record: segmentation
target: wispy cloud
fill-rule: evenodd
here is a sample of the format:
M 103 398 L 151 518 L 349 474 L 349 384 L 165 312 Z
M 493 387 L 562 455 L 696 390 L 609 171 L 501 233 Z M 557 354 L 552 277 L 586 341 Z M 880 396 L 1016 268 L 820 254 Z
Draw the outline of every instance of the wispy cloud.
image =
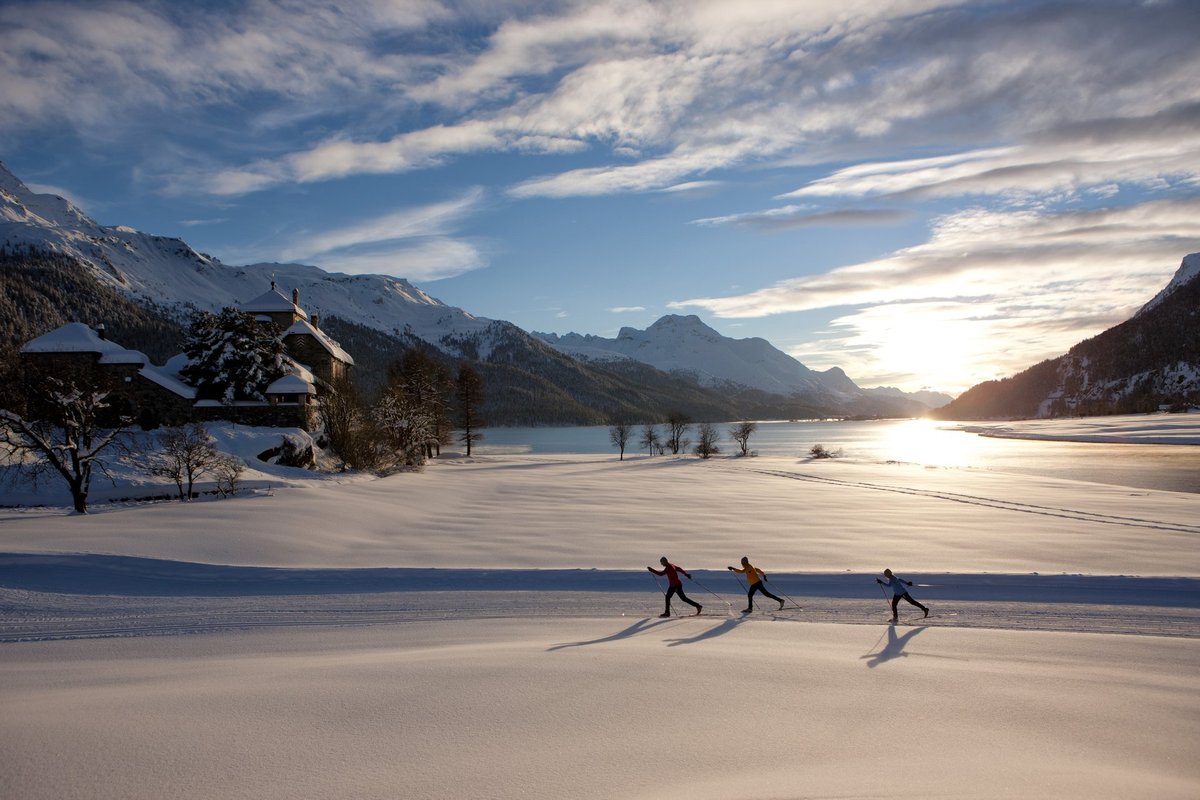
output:
M 419 207 L 408 208 L 351 225 L 299 237 L 280 257 L 290 261 L 312 261 L 323 267 L 354 273 L 372 272 L 422 280 L 437 280 L 486 266 L 486 259 L 475 246 L 452 235 L 463 220 L 477 209 L 484 197 L 484 191 L 476 186 L 454 200 Z
M 969 195 L 1039 195 L 1094 190 L 1112 195 L 1120 184 L 1143 186 L 1172 182 L 1200 186 L 1200 104 L 1191 103 L 1142 118 L 1092 120 L 1085 126 L 1071 124 L 1032 136 L 1028 142 L 1010 147 L 969 151 L 943 157 L 863 164 L 845 168 L 783 196 L 797 198 L 886 196 L 899 197 L 939 197 Z
M 628 313 L 644 312 L 646 309 L 642 306 L 622 306 L 618 307 L 614 307 L 607 309 L 611 313 L 615 313 L 619 314 Z
M 732 215 L 694 220 L 691 224 L 703 226 L 737 225 L 766 230 L 777 230 L 808 227 L 828 226 L 890 225 L 904 222 L 912 218 L 912 212 L 904 209 L 857 209 L 853 208 L 813 212 L 811 206 L 788 205 L 778 208 Z

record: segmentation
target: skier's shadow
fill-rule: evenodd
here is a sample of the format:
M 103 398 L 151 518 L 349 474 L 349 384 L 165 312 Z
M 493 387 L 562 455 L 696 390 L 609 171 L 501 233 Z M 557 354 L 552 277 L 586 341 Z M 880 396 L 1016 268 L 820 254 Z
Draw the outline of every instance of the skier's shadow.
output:
M 749 618 L 747 615 L 734 618 L 730 618 L 715 626 L 694 636 L 685 638 L 668 640 L 668 646 L 673 647 L 681 645 L 691 644 L 721 636 L 730 632 Z
M 558 644 L 547 648 L 547 653 L 569 648 L 586 646 L 621 640 L 646 632 L 661 625 L 671 623 L 675 619 L 646 618 L 641 619 L 624 629 L 608 636 L 590 640 Z
M 908 642 L 918 634 L 928 629 L 929 626 L 922 626 L 913 628 L 900 637 L 896 636 L 896 624 L 889 624 L 887 632 L 887 644 L 877 653 L 869 653 L 860 657 L 862 659 L 870 659 L 867 664 L 868 668 L 873 668 L 881 664 L 899 657 L 909 655 L 903 651 Z

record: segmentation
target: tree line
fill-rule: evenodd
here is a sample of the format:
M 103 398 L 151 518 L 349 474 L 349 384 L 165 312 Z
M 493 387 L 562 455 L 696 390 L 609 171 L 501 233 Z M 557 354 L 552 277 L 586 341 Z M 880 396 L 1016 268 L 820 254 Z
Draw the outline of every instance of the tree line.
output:
M 609 429 L 610 442 L 619 450 L 619 460 L 623 460 L 626 449 L 636 435 L 638 447 L 647 451 L 648 455 L 664 455 L 669 450 L 673 456 L 687 452 L 692 443 L 689 434 L 694 423 L 686 413 L 672 410 L 667 416 L 665 423 L 634 423 L 622 421 L 613 424 Z M 719 453 L 720 433 L 716 424 L 709 422 L 701 422 L 696 427 L 696 443 L 693 452 L 705 460 Z M 743 457 L 753 455 L 749 449 L 749 442 L 758 424 L 744 419 L 731 425 L 726 432 L 738 447 L 738 455 Z M 665 425 L 660 435 L 659 424 Z

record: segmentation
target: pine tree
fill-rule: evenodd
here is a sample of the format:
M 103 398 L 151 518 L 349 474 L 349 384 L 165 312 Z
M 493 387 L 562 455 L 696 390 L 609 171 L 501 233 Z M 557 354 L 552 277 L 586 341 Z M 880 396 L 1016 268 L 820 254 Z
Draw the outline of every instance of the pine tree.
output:
M 264 390 L 274 381 L 286 374 L 285 353 L 278 326 L 227 306 L 217 315 L 201 311 L 194 317 L 185 345 L 189 363 L 180 373 L 197 388 L 198 396 L 205 399 L 215 399 L 228 403 L 238 400 L 264 400 Z
M 479 412 L 483 401 L 483 385 L 479 374 L 469 362 L 463 360 L 460 364 L 456 384 L 456 395 L 459 416 L 458 423 L 460 429 L 459 440 L 465 444 L 467 449 L 466 454 L 470 457 L 473 443 L 482 440 L 484 436 L 478 431 L 484 424 Z

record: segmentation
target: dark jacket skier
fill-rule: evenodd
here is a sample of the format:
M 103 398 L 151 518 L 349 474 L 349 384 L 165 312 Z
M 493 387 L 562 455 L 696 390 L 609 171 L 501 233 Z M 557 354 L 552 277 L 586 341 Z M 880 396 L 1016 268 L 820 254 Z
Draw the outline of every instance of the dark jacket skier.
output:
M 691 574 L 670 562 L 664 555 L 659 559 L 663 569 L 657 570 L 650 566 L 646 568 L 655 575 L 666 575 L 669 587 L 665 595 L 666 604 L 664 613 L 659 617 L 671 617 L 671 598 L 676 594 L 684 602 L 689 604 L 696 609 L 696 614 L 700 614 L 703 606 L 688 598 L 683 590 L 681 581 L 679 577 L 680 572 L 691 580 Z

